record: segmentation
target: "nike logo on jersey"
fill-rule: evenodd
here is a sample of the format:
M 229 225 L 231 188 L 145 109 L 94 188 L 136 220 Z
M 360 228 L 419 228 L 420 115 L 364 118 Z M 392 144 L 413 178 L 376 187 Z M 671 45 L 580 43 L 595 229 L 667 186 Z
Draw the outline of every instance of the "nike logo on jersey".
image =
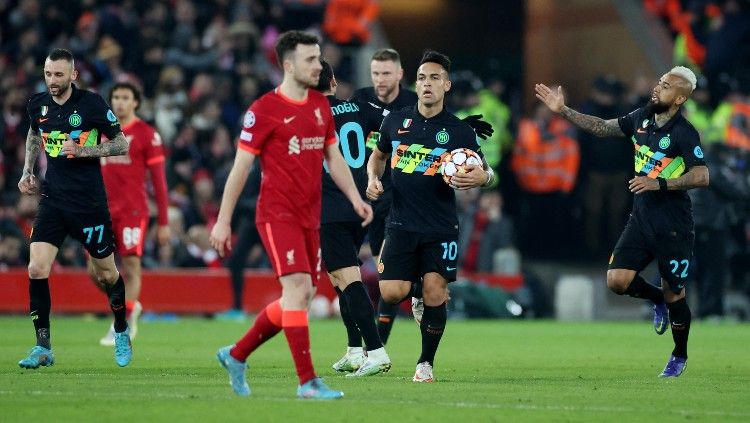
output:
M 287 117 L 286 116 L 283 120 L 285 124 L 287 124 L 294 120 L 296 118 L 296 114 L 295 116 Z
M 408 133 L 411 131 L 407 130 L 398 129 L 397 132 L 399 134 L 403 134 Z
M 642 134 L 644 134 L 648 132 L 644 129 L 637 129 L 636 132 Z
M 42 123 L 50 119 L 48 118 L 39 118 L 39 123 Z
M 446 267 L 447 272 L 448 271 L 452 271 L 456 270 L 456 267 Z
M 104 249 L 97 249 L 97 253 L 100 254 L 104 252 L 109 248 L 107 247 L 102 248 Z

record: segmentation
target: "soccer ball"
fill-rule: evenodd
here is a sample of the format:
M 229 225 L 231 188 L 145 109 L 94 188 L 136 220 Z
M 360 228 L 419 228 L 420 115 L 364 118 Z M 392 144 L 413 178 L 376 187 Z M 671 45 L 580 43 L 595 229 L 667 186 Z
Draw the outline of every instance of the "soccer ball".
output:
M 454 189 L 458 189 L 451 182 L 452 177 L 457 173 L 466 173 L 465 166 L 468 165 L 482 166 L 482 158 L 475 152 L 467 148 L 459 148 L 453 150 L 444 156 L 441 162 L 440 171 L 445 182 Z

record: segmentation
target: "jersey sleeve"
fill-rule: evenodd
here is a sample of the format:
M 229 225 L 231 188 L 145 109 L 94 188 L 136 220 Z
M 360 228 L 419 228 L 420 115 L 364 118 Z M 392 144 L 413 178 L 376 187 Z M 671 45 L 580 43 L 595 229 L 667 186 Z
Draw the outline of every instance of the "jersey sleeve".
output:
M 28 99 L 30 100 L 27 103 L 27 113 L 30 120 L 30 127 L 32 131 L 37 132 L 38 132 L 39 128 L 36 116 L 37 117 L 34 105 L 32 103 L 32 99 Z
M 377 148 L 382 152 L 388 154 L 392 153 L 393 147 L 391 141 L 391 136 L 388 128 L 391 126 L 392 116 L 393 115 L 389 115 L 384 118 L 379 130 L 380 133 L 378 139 L 377 144 Z
M 705 166 L 706 164 L 704 157 L 704 153 L 701 146 L 699 133 L 694 128 L 690 127 L 682 133 L 679 142 L 679 147 L 680 155 L 684 158 L 685 163 L 688 168 L 696 166 Z
M 93 108 L 91 112 L 94 127 L 100 130 L 103 135 L 112 140 L 121 130 L 120 124 L 116 116 L 101 96 L 97 94 L 92 94 L 93 98 Z
M 243 127 L 240 133 L 238 143 L 238 147 L 255 155 L 261 154 L 267 141 L 271 136 L 278 121 L 273 118 L 272 114 L 265 110 L 261 101 L 255 101 L 244 115 L 243 122 Z
M 643 109 L 637 109 L 622 117 L 618 118 L 618 123 L 622 131 L 626 137 L 630 138 L 634 133 L 638 123 L 639 119 L 642 114 L 641 111 Z

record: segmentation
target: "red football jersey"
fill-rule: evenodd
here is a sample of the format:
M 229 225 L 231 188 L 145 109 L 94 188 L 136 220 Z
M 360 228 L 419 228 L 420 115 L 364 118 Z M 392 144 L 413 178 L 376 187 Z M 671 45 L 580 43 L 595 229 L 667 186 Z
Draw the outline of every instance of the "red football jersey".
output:
M 148 209 L 145 182 L 145 176 L 148 166 L 165 160 L 160 136 L 152 127 L 138 118 L 121 128 L 129 144 L 129 152 L 125 155 L 105 157 L 101 159 L 103 177 L 107 194 L 110 213 L 114 215 L 137 215 L 148 216 Z
M 254 102 L 244 116 L 243 129 L 240 134 L 238 147 L 260 156 L 262 174 L 261 187 L 256 214 L 256 222 L 293 222 L 305 228 L 316 229 L 320 227 L 322 170 L 324 157 L 324 147 L 337 142 L 334 123 L 329 104 L 324 95 L 308 88 L 306 100 L 298 101 L 284 96 L 277 87 Z

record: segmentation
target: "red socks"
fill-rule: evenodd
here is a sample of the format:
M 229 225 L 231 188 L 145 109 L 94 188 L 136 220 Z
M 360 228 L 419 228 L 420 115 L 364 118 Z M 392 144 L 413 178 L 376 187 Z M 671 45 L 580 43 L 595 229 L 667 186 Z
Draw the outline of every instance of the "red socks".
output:
M 250 354 L 266 341 L 274 336 L 283 329 L 289 345 L 301 385 L 316 377 L 314 370 L 310 353 L 310 342 L 307 310 L 282 310 L 279 299 L 270 304 L 259 314 L 250 330 L 236 344 L 230 351 L 230 356 L 243 363 Z
M 268 305 L 257 317 L 251 329 L 236 343 L 235 347 L 230 350 L 230 356 L 243 363 L 251 353 L 266 341 L 274 336 L 282 330 L 282 310 L 280 304 L 280 300 L 276 300 Z
M 284 310 L 282 314 L 282 326 L 289 345 L 301 385 L 311 380 L 316 377 L 314 370 L 310 353 L 310 344 L 308 320 L 307 310 Z

